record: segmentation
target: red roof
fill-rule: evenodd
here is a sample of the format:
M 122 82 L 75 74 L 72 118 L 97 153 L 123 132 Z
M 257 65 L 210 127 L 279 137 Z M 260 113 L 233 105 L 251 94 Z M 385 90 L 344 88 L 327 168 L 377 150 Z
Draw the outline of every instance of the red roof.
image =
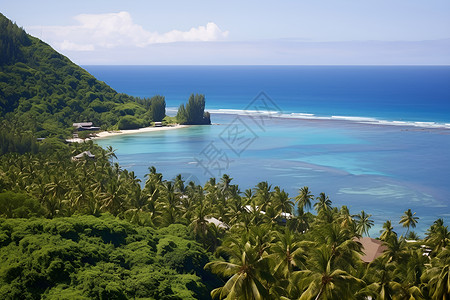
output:
M 378 240 L 368 237 L 362 237 L 355 240 L 361 243 L 363 247 L 362 249 L 363 253 L 361 256 L 361 258 L 364 262 L 369 263 L 383 254 L 383 253 L 387 248 L 388 247 L 384 246 L 382 241 Z

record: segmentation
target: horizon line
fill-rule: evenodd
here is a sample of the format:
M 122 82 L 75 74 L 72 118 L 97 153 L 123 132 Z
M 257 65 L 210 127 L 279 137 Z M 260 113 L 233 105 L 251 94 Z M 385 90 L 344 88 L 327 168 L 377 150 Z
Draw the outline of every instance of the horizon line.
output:
M 200 67 L 202 66 L 206 67 L 211 66 L 230 67 L 245 66 L 261 66 L 274 67 L 278 66 L 289 67 L 289 66 L 296 67 L 300 66 L 309 67 L 315 66 L 316 67 L 330 67 L 334 66 L 353 67 L 384 67 L 388 66 L 407 67 L 450 67 L 450 64 L 84 64 L 80 63 L 79 66 L 165 66 L 169 67 L 174 66 L 196 66 Z

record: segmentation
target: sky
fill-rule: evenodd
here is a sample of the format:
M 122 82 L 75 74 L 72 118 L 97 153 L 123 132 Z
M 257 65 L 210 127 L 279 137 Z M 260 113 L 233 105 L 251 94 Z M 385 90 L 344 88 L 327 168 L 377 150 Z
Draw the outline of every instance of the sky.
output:
M 78 64 L 85 65 L 288 65 L 450 65 L 450 0 L 339 0 L 222 1 L 208 0 L 153 1 L 137 0 L 124 1 L 108 0 L 86 0 L 68 1 L 42 0 L 38 1 L 0 0 L 0 12 L 23 28 L 29 33 L 43 40 Z

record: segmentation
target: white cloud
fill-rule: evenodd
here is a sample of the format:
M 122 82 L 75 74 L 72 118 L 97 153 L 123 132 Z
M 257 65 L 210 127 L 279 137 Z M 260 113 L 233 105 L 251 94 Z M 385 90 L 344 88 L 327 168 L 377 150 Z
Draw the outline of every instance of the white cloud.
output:
M 227 31 L 223 32 L 215 23 L 210 22 L 205 26 L 200 26 L 196 28 L 192 28 L 188 31 L 184 32 L 176 30 L 173 30 L 158 37 L 151 42 L 158 43 L 165 43 L 181 41 L 212 41 L 227 37 L 229 32 Z
M 73 17 L 80 24 L 73 26 L 53 26 L 34 28 L 30 28 L 32 32 L 40 32 L 45 31 L 45 36 L 51 44 L 62 50 L 83 51 L 90 51 L 100 48 L 112 48 L 123 46 L 145 47 L 151 44 L 180 42 L 211 41 L 215 41 L 223 39 L 228 36 L 228 31 L 222 31 L 215 23 L 210 22 L 203 26 L 194 27 L 187 31 L 173 30 L 165 33 L 151 32 L 146 30 L 140 25 L 134 23 L 131 16 L 128 12 L 118 12 L 120 13 L 97 14 L 83 14 Z

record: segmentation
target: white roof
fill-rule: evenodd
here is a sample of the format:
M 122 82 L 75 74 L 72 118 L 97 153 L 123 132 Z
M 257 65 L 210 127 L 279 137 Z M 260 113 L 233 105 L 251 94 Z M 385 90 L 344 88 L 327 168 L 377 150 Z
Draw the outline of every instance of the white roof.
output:
M 209 217 L 204 219 L 209 223 L 212 223 L 218 227 L 219 228 L 227 229 L 230 227 L 221 221 L 213 217 Z
M 78 123 L 73 123 L 73 127 L 90 127 L 94 124 L 91 122 L 82 122 Z

